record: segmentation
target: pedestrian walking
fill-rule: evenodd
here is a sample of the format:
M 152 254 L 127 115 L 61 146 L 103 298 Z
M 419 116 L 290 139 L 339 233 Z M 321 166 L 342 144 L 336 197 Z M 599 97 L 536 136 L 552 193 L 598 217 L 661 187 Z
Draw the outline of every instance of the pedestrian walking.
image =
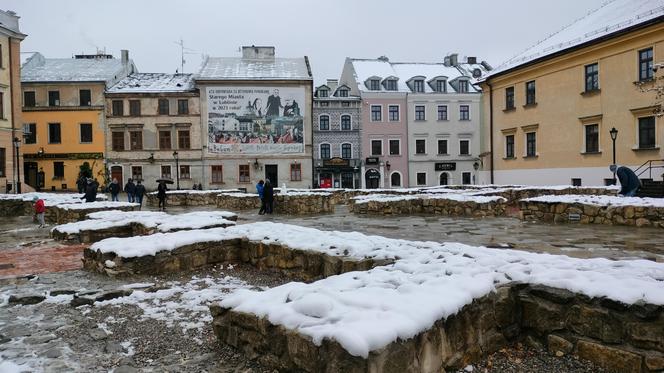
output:
M 138 180 L 135 187 L 135 202 L 139 203 L 139 209 L 142 208 L 142 204 L 143 198 L 146 192 L 145 188 L 142 184 L 140 180 Z
M 120 191 L 120 187 L 118 181 L 114 178 L 109 186 L 109 192 L 111 193 L 112 201 L 118 201 L 119 203 L 118 195 Z
M 272 185 L 269 179 L 267 179 L 264 185 L 264 189 L 263 193 L 265 205 L 265 213 L 270 214 L 272 214 L 273 210 L 273 206 L 274 190 Z
M 136 185 L 134 184 L 132 179 L 130 178 L 126 184 L 125 183 L 124 189 L 127 194 L 128 202 L 135 202 L 135 195 Z
M 45 204 L 43 199 L 41 199 L 37 196 L 36 195 L 33 199 L 34 205 L 34 213 L 33 220 L 38 220 L 39 224 L 39 228 L 45 227 L 46 226 L 45 221 Z
M 165 211 L 166 205 L 165 206 L 166 198 L 166 192 L 168 189 L 165 182 L 164 181 L 160 181 L 157 190 L 157 195 L 159 202 L 159 209 Z
M 92 180 L 93 179 L 87 179 L 86 184 L 85 193 L 83 197 L 81 197 L 81 199 L 85 199 L 86 202 L 94 202 L 96 201 L 96 197 L 98 184 L 97 182 Z
M 256 186 L 256 189 L 261 202 L 260 208 L 259 211 L 259 215 L 261 215 L 265 214 L 265 210 L 266 210 L 265 206 L 264 195 L 264 181 L 260 179 Z
M 86 185 L 86 176 L 85 178 L 82 174 L 77 180 L 76 185 L 77 183 L 77 187 L 78 193 L 85 193 Z

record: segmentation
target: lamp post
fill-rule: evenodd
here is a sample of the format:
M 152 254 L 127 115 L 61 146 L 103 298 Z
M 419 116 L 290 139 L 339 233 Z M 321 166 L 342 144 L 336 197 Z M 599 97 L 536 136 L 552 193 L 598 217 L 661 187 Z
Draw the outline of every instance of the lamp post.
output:
M 21 192 L 20 169 L 20 162 L 19 149 L 21 142 L 19 138 L 18 137 L 14 137 L 13 142 L 15 148 L 16 156 L 16 172 L 17 178 L 15 192 L 16 194 L 20 194 Z
M 180 189 L 179 182 L 179 162 L 178 153 L 179 152 L 175 151 L 173 153 L 174 160 L 175 158 L 176 168 L 176 189 L 178 190 Z
M 612 140 L 613 160 L 613 164 L 612 162 L 613 168 L 613 185 L 616 185 L 616 141 L 618 133 L 618 131 L 614 126 L 609 132 Z

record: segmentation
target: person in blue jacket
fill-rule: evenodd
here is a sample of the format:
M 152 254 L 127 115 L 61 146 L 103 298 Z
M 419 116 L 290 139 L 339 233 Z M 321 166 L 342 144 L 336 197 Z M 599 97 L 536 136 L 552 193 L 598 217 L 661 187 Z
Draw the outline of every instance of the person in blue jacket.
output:
M 621 189 L 619 195 L 627 197 L 631 197 L 635 196 L 637 192 L 641 185 L 640 181 L 636 174 L 629 168 L 624 166 L 620 166 L 615 170 L 617 178 L 619 179 L 621 185 Z
M 256 189 L 258 194 L 261 201 L 261 206 L 259 211 L 259 215 L 261 215 L 265 214 L 265 210 L 264 191 L 264 181 L 260 179 L 256 186 Z

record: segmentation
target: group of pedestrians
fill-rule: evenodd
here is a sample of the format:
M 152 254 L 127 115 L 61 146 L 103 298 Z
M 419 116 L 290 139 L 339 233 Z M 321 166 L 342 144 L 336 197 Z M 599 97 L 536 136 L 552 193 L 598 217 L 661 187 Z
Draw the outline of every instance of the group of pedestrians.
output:
M 257 183 L 256 187 L 259 197 L 261 201 L 261 206 L 259 211 L 259 215 L 268 214 L 272 214 L 273 210 L 274 194 L 274 190 L 271 184 L 269 178 L 265 181 L 261 180 Z
M 134 203 L 138 203 L 142 206 L 143 197 L 146 193 L 146 190 L 139 179 L 136 183 L 130 178 L 124 187 L 124 190 L 127 195 L 128 202 Z M 119 201 L 119 194 L 121 190 L 118 180 L 115 177 L 110 184 L 108 189 L 111 195 L 111 201 Z

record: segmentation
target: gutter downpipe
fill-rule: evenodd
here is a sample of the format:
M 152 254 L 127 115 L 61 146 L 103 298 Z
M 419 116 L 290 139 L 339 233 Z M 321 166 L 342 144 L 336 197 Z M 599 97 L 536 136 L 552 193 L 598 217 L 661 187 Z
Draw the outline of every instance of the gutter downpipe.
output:
M 491 162 L 490 173 L 490 180 L 491 184 L 494 184 L 494 133 L 493 126 L 494 122 L 493 109 L 493 92 L 491 83 L 487 80 L 486 84 L 489 88 L 489 100 L 490 108 L 489 112 L 490 136 L 490 158 Z

